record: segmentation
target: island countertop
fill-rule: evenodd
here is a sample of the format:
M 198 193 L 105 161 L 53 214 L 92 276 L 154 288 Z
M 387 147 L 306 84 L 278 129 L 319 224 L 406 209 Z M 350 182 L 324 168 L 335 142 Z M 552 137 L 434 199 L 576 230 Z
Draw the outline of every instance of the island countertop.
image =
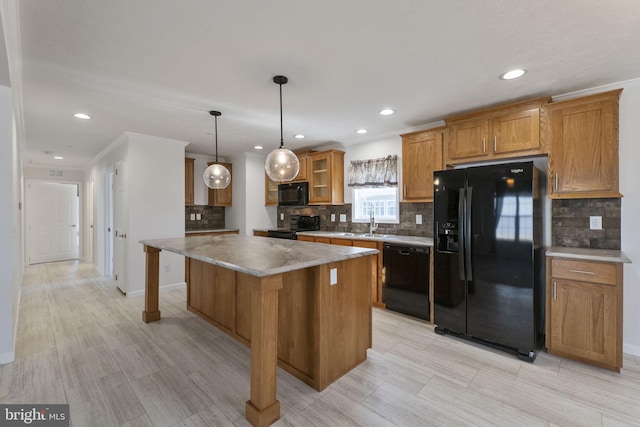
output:
M 294 240 L 280 239 L 267 239 L 260 237 L 227 234 L 218 236 L 201 236 L 146 240 L 139 241 L 144 245 L 176 253 L 211 264 L 259 277 L 264 277 L 287 272 L 363 256 L 378 254 L 376 249 L 329 245 L 318 245 L 314 243 Z

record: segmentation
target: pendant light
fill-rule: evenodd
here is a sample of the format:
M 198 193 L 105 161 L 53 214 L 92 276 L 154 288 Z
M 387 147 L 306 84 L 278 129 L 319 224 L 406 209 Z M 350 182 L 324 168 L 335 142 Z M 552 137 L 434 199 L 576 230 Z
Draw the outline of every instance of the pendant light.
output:
M 280 86 L 280 128 L 281 132 L 280 147 L 269 154 L 265 161 L 265 170 L 268 176 L 271 180 L 276 182 L 289 181 L 293 180 L 298 174 L 300 165 L 297 156 L 290 150 L 286 149 L 283 145 L 283 132 L 282 109 L 282 85 L 288 82 L 287 76 L 275 76 L 272 81 Z
M 231 175 L 228 169 L 223 165 L 218 163 L 218 152 L 217 129 L 217 119 L 222 113 L 218 111 L 210 111 L 210 115 L 214 116 L 215 124 L 215 152 L 216 154 L 215 163 L 209 166 L 204 172 L 203 177 L 205 184 L 212 189 L 224 189 L 231 183 Z

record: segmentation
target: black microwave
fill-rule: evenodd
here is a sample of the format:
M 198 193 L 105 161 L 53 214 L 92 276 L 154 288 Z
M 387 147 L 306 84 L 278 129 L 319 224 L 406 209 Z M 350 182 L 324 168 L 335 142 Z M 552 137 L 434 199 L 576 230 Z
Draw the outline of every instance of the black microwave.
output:
M 309 195 L 308 182 L 298 182 L 294 183 L 278 184 L 278 206 L 304 206 L 308 205 L 309 199 Z

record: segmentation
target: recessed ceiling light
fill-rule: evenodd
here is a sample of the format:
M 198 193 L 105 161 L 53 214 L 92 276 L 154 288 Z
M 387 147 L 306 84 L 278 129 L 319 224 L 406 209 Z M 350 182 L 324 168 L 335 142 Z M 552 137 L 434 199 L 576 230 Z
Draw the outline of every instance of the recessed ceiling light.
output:
M 380 111 L 379 114 L 384 115 L 390 115 L 394 114 L 395 111 L 392 109 L 384 109 Z
M 57 160 L 62 160 L 65 158 L 61 156 L 54 156 L 53 158 Z
M 523 69 L 514 69 L 516 70 L 512 70 L 505 73 L 500 76 L 500 79 L 507 80 L 515 79 L 523 76 L 527 71 Z
M 75 113 L 74 116 L 75 117 L 79 119 L 87 120 L 93 118 L 87 114 L 83 113 Z
M 262 150 L 263 148 L 263 146 L 257 145 L 253 147 L 255 148 L 254 149 L 258 150 Z
M 365 129 L 359 129 L 355 132 L 358 134 L 366 134 L 367 132 L 367 130 Z
M 295 136 L 294 134 L 294 138 L 298 139 L 302 139 L 305 138 L 305 135 L 300 134 L 296 134 Z

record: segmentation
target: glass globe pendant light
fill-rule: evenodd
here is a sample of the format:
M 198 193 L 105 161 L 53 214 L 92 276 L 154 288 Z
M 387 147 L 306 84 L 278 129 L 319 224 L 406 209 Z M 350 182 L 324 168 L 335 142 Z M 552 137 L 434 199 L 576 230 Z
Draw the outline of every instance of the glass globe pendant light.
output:
M 287 76 L 275 76 L 272 81 L 280 86 L 280 126 L 281 134 L 280 147 L 269 154 L 265 161 L 265 169 L 266 173 L 271 180 L 276 182 L 291 181 L 296 177 L 299 171 L 299 161 L 296 155 L 291 150 L 287 149 L 283 146 L 283 132 L 282 109 L 282 85 L 288 82 Z
M 216 154 L 215 163 L 211 165 L 204 171 L 203 178 L 206 185 L 212 189 L 224 189 L 231 183 L 231 174 L 227 168 L 221 164 L 218 163 L 217 119 L 222 113 L 218 111 L 210 111 L 210 113 L 215 119 L 215 152 Z

